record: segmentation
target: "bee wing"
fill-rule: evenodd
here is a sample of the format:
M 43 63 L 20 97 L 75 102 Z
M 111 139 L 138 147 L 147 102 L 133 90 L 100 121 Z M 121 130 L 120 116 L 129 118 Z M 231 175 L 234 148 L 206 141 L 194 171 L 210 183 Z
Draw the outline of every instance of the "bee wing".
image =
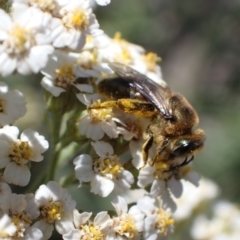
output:
M 114 63 L 116 62 L 109 64 L 110 68 L 120 77 L 129 82 L 130 86 L 136 91 L 138 92 L 155 106 L 166 119 L 171 119 L 172 117 L 172 111 L 170 108 L 167 96 L 169 93 L 170 89 L 167 87 L 163 87 L 159 85 L 155 82 L 144 75 L 135 70 L 130 67 L 120 63 Z

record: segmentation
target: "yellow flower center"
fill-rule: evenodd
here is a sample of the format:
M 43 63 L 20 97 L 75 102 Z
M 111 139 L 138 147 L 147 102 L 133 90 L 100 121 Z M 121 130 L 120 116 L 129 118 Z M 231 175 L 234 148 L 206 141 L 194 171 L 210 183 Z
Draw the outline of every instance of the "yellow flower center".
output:
M 55 1 L 53 0 L 30 0 L 30 4 L 34 6 L 36 6 L 42 10 L 43 11 L 52 12 L 56 7 Z
M 41 207 L 41 212 L 43 216 L 44 217 L 46 222 L 51 223 L 52 223 L 57 220 L 60 220 L 63 214 L 63 203 L 59 201 L 50 201 L 48 205 L 46 206 Z
M 91 119 L 91 123 L 98 123 L 102 121 L 107 121 L 111 119 L 113 115 L 112 109 L 110 108 L 104 108 L 100 109 L 91 109 L 90 112 Z
M 73 66 L 71 65 L 67 65 L 67 64 L 56 70 L 55 71 L 57 77 L 56 80 L 56 86 L 59 87 L 66 89 L 69 85 L 75 82 L 76 78 L 76 77 L 73 72 Z
M 98 159 L 98 160 L 94 162 L 94 171 L 99 173 L 103 176 L 107 177 L 111 179 L 115 179 L 124 171 L 124 167 L 123 169 L 120 159 L 115 155 L 111 156 L 109 156 L 109 158 L 102 159 Z
M 159 232 L 163 234 L 165 236 L 167 235 L 169 231 L 169 227 L 171 227 L 174 223 L 174 219 L 170 218 L 171 216 L 171 212 L 168 212 L 161 208 L 159 208 L 157 214 L 158 214 L 157 221 L 155 223 L 155 228 L 159 230 Z
M 81 229 L 84 231 L 84 237 L 81 239 L 88 240 L 98 240 L 105 239 L 105 236 L 99 228 L 95 226 L 91 223 L 87 223 L 87 224 L 82 225 L 78 228 Z
M 116 32 L 114 36 L 113 41 L 117 43 L 121 48 L 121 53 L 116 54 L 115 58 L 117 62 L 119 62 L 123 63 L 127 65 L 130 65 L 132 63 L 133 59 L 131 54 L 129 50 L 129 43 L 125 40 L 122 37 L 120 32 Z
M 63 18 L 63 21 L 66 27 L 70 28 L 74 28 L 80 30 L 84 30 L 89 24 L 88 15 L 86 11 L 86 10 L 80 8 L 75 10 L 76 11 L 70 12 Z
M 22 166 L 23 165 L 25 164 L 27 160 L 31 160 L 31 159 L 33 156 L 33 152 L 32 148 L 27 141 L 24 141 L 18 140 L 14 142 L 13 142 L 9 152 L 8 153 L 8 157 L 10 157 L 12 161 L 13 161 Z
M 17 232 L 15 234 L 16 237 L 23 237 L 25 230 L 25 224 L 29 225 L 33 222 L 32 221 L 29 217 L 27 217 L 25 213 L 21 212 L 23 213 L 19 213 L 12 216 L 11 217 L 12 222 L 13 222 L 17 229 Z
M 122 236 L 126 236 L 128 240 L 129 239 L 133 239 L 135 236 L 137 232 L 137 230 L 135 222 L 132 216 L 128 214 L 127 215 L 118 217 L 114 219 L 114 228 L 117 233 Z
M 5 44 L 7 51 L 10 54 L 21 54 L 25 52 L 26 50 L 30 49 L 33 44 L 34 46 L 34 39 L 32 34 L 31 31 L 23 28 L 17 24 L 15 24 L 9 33 L 10 37 Z
M 161 61 L 161 58 L 154 53 L 150 52 L 149 53 L 143 56 L 143 59 L 147 67 L 148 71 L 154 72 L 156 71 L 157 63 L 157 62 Z

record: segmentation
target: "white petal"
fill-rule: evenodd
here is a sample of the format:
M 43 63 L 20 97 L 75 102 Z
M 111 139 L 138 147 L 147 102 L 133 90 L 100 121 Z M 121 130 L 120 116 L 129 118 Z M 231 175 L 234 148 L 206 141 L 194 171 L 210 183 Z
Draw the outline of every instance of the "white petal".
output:
M 145 216 L 135 204 L 134 206 L 133 206 L 130 208 L 128 213 L 132 215 L 136 221 L 137 229 L 138 232 L 142 232 L 143 231 L 144 223 L 144 218 Z
M 190 182 L 197 187 L 200 185 L 200 181 L 201 179 L 200 175 L 196 172 L 195 171 L 191 171 L 183 178 Z
M 158 206 L 156 199 L 152 197 L 147 195 L 142 198 L 138 200 L 137 205 L 142 212 L 146 215 L 151 215 Z
M 105 133 L 111 138 L 117 138 L 118 136 L 118 130 L 117 126 L 113 121 L 109 122 L 105 121 L 102 121 L 101 124 L 101 126 Z
M 176 180 L 173 176 L 168 182 L 168 186 L 172 193 L 176 198 L 178 198 L 182 195 L 183 191 L 183 186 L 181 182 L 182 181 Z
M 60 218 L 62 219 L 60 220 L 55 221 L 55 227 L 58 233 L 62 234 L 60 235 L 67 233 L 72 230 L 74 229 L 73 220 L 73 214 L 67 214 L 67 216 L 65 212 L 64 217 Z
M 26 165 L 20 166 L 13 162 L 9 163 L 5 168 L 3 176 L 5 181 L 12 184 L 21 186 L 25 186 L 29 183 L 31 174 L 27 166 Z
M 53 225 L 47 223 L 43 220 L 41 220 L 33 224 L 33 228 L 34 226 L 35 228 L 40 229 L 43 234 L 43 238 L 40 240 L 47 240 L 51 237 L 53 229 Z
M 76 229 L 72 230 L 66 234 L 65 234 L 62 236 L 64 240 L 79 240 L 81 239 L 83 235 L 82 231 L 79 230 L 79 229 Z
M 40 152 L 42 153 L 46 151 L 48 149 L 49 145 L 48 141 L 46 140 L 44 136 L 41 135 L 37 132 L 30 129 L 27 129 L 23 131 L 21 135 L 21 140 L 30 142 L 35 148 L 39 148 Z
M 105 178 L 99 175 L 95 175 L 91 183 L 91 192 L 92 192 L 101 196 L 102 197 L 107 197 L 112 191 L 114 187 L 114 184 L 112 180 Z
M 79 91 L 83 92 L 88 93 L 93 93 L 93 87 L 91 85 L 87 84 L 76 84 L 74 85 Z
M 149 184 L 153 182 L 154 180 L 154 174 L 153 176 L 155 169 L 155 168 L 150 166 L 146 166 L 146 167 L 140 170 L 138 178 L 138 182 L 137 183 L 139 187 L 144 188 Z
M 86 154 L 82 154 L 74 159 L 75 171 L 76 176 L 79 181 L 88 182 L 90 182 L 92 179 L 94 175 L 94 173 L 92 169 L 92 160 L 91 156 L 90 156 Z
M 52 81 L 46 77 L 44 77 L 41 82 L 42 87 L 46 90 L 50 92 L 53 96 L 58 97 L 61 93 L 66 91 L 65 89 L 58 87 L 55 86 L 53 82 L 54 81 Z
M 94 219 L 94 225 L 101 226 L 102 226 L 102 228 L 106 226 L 106 224 L 111 223 L 107 221 L 111 220 L 110 219 L 110 217 L 107 212 L 101 212 L 99 213 L 98 213 Z
M 112 147 L 109 143 L 102 141 L 95 141 L 97 142 L 92 142 L 91 144 L 98 155 L 98 156 L 103 157 L 110 156 L 108 155 L 113 155 L 114 153 L 114 151 Z
M 17 229 L 15 225 L 12 221 L 12 220 L 8 215 L 4 214 L 5 215 L 1 216 L 0 221 L 0 230 L 2 235 L 4 236 L 5 234 L 11 236 L 12 236 L 16 233 Z M 3 239 L 5 239 L 4 237 Z
M 104 131 L 102 129 L 100 124 L 92 124 L 88 126 L 86 137 L 89 138 L 90 138 L 95 141 L 100 140 L 102 137 L 103 139 L 104 133 Z
M 128 209 L 128 206 L 126 201 L 123 197 L 119 196 L 117 196 L 112 202 L 112 204 L 114 207 L 116 211 L 118 216 L 122 215 L 123 213 L 127 213 Z
M 29 229 L 28 227 L 24 235 L 24 240 L 42 240 L 43 236 L 43 234 L 41 230 L 37 228 L 31 227 Z
M 84 224 L 86 224 L 87 221 L 91 218 L 92 214 L 92 213 L 87 212 L 79 213 L 75 208 L 74 213 L 74 225 L 76 226 L 80 226 Z

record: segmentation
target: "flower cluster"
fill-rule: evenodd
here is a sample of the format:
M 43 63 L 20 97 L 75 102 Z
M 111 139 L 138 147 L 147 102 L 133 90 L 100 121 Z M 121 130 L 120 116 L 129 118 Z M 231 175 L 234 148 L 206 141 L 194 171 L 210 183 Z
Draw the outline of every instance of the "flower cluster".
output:
M 131 239 L 135 240 L 143 238 L 147 240 L 167 239 L 174 229 L 174 213 L 187 182 L 198 187 L 200 178 L 186 158 L 181 158 L 168 161 L 153 161 L 157 151 L 157 142 L 148 138 L 149 127 L 153 119 L 150 111 L 157 113 L 155 107 L 137 92 L 123 86 L 124 82 L 120 78 L 116 84 L 120 89 L 111 89 L 109 94 L 99 89 L 100 83 L 105 79 L 114 77 L 113 65 L 130 66 L 132 71 L 136 71 L 146 76 L 157 86 L 166 89 L 166 83 L 162 80 L 161 70 L 157 63 L 161 59 L 155 53 L 148 53 L 140 46 L 130 43 L 122 38 L 120 33 L 116 33 L 112 39 L 100 29 L 92 8 L 94 2 L 87 0 L 9 0 L 9 12 L 0 9 L 0 18 L 4 24 L 0 24 L 0 75 L 4 77 L 17 73 L 22 75 L 42 73 L 41 85 L 45 90 L 46 114 L 52 139 L 50 143 L 36 131 L 29 129 L 23 130 L 21 134 L 19 129 L 13 125 L 17 119 L 25 115 L 26 106 L 23 94 L 16 90 L 8 90 L 6 83 L 0 82 L 0 165 L 1 173 L 0 190 L 0 239 L 49 239 L 55 230 L 65 240 L 77 239 L 122 240 Z M 90 186 L 90 192 L 104 198 L 111 194 L 115 197 L 112 201 L 114 213 L 105 211 L 97 213 L 78 211 L 76 203 L 64 187 L 75 186 L 79 181 L 79 186 Z M 46 170 L 40 174 L 39 183 L 35 184 L 31 181 L 31 165 L 44 159 L 43 154 L 51 145 Z M 30 182 L 29 194 L 17 194 L 12 192 L 9 184 L 27 187 Z M 126 93 L 130 96 L 126 99 L 125 95 L 121 98 L 128 110 L 121 109 L 112 94 Z M 142 114 L 138 107 L 139 101 L 146 104 L 147 113 Z M 69 160 L 75 171 L 68 174 L 66 166 Z M 108 5 L 111 0 L 95 0 L 98 5 Z M 130 197 L 135 190 L 140 190 L 136 197 Z M 55 181 L 59 176 L 61 171 L 63 174 L 59 182 Z M 128 210 L 128 203 L 132 204 Z M 155 128 L 160 128 L 159 123 Z M 172 164 L 177 167 L 172 169 Z M 131 97 L 132 103 L 128 102 Z

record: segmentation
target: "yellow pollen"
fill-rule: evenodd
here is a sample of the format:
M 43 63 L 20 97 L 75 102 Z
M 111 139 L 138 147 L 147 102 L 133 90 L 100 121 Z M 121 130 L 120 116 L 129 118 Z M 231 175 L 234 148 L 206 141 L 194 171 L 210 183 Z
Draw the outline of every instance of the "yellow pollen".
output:
M 155 179 L 160 179 L 164 180 L 169 179 L 171 172 L 172 171 L 168 172 L 170 171 L 165 171 L 169 169 L 169 164 L 162 162 L 156 162 L 154 165 L 155 169 L 154 176 Z
M 122 38 L 122 34 L 120 32 L 116 32 L 113 38 L 114 40 L 119 41 L 120 40 L 124 40 Z
M 91 111 L 91 123 L 98 123 L 102 121 L 107 121 L 111 119 L 113 115 L 112 110 L 111 108 L 106 108 L 102 109 L 93 109 L 89 110 Z
M 160 209 L 159 207 L 157 215 L 158 214 L 157 222 L 155 224 L 155 228 L 159 229 L 160 233 L 161 233 L 165 236 L 167 235 L 169 231 L 169 227 L 171 227 L 174 223 L 174 219 L 169 218 L 171 217 L 171 212 L 168 212 L 161 208 Z
M 67 88 L 70 84 L 75 82 L 76 78 L 73 72 L 73 66 L 71 65 L 67 65 L 67 64 L 56 70 L 55 71 L 57 77 L 56 80 L 56 86 L 64 88 Z
M 76 28 L 84 29 L 85 27 L 89 25 L 89 22 L 86 13 L 85 15 L 85 11 L 82 9 L 78 9 L 80 10 L 76 10 L 73 14 L 72 19 L 72 25 Z
M 94 168 L 95 172 L 99 172 L 102 175 L 107 177 L 111 179 L 115 179 L 122 173 L 124 169 L 122 166 L 120 159 L 115 155 L 114 155 L 110 157 L 112 158 L 107 158 L 103 160 L 99 159 L 94 163 Z
M 137 230 L 135 222 L 132 216 L 131 215 L 127 215 L 123 217 L 122 216 L 119 222 L 119 227 L 118 231 L 117 231 L 119 235 L 123 236 L 127 236 L 128 239 L 133 239 L 135 237 Z
M 30 4 L 33 6 L 37 6 L 39 8 L 43 11 L 52 12 L 56 7 L 55 1 L 51 0 L 30 0 Z
M 84 238 L 82 239 L 87 240 L 98 240 L 105 239 L 105 236 L 99 228 L 95 227 L 92 223 L 87 223 L 89 224 L 81 225 L 80 227 L 84 232 Z
M 125 62 L 131 62 L 132 58 L 128 49 L 126 48 L 128 47 L 123 47 L 122 50 L 122 60 Z
M 41 212 L 43 216 L 48 223 L 52 223 L 57 220 L 60 220 L 63 214 L 62 210 L 63 208 L 63 203 L 59 201 L 54 201 L 56 202 L 50 201 L 48 206 L 44 206 L 41 208 Z
M 27 141 L 24 141 L 18 140 L 14 142 L 13 143 L 11 147 L 9 152 L 8 153 L 8 157 L 10 157 L 12 161 L 13 161 L 20 165 L 24 165 L 26 160 L 31 160 L 33 153 L 32 148 Z
M 129 50 L 129 44 L 126 40 L 122 38 L 122 36 L 120 32 L 116 32 L 114 36 L 113 41 L 117 42 L 121 47 L 122 51 L 120 54 L 116 54 L 115 59 L 116 57 L 116 61 L 126 64 L 131 64 L 132 62 L 132 57 Z
M 143 56 L 144 61 L 147 66 L 147 69 L 150 71 L 155 72 L 156 70 L 157 62 L 161 61 L 161 58 L 154 53 L 150 52 L 149 53 Z
M 9 53 L 15 53 L 19 54 L 24 52 L 25 51 L 33 45 L 33 40 L 31 35 L 29 31 L 23 28 L 16 24 L 15 24 L 13 28 L 11 30 L 9 34 L 10 34 L 12 38 L 5 44 L 7 44 L 7 48 Z
M 18 237 L 22 237 L 23 232 L 25 231 L 24 224 L 29 224 L 29 226 L 32 222 L 32 220 L 28 217 L 27 217 L 25 213 L 22 212 L 11 216 L 11 219 L 14 224 L 15 225 L 17 229 L 17 233 L 15 235 Z

